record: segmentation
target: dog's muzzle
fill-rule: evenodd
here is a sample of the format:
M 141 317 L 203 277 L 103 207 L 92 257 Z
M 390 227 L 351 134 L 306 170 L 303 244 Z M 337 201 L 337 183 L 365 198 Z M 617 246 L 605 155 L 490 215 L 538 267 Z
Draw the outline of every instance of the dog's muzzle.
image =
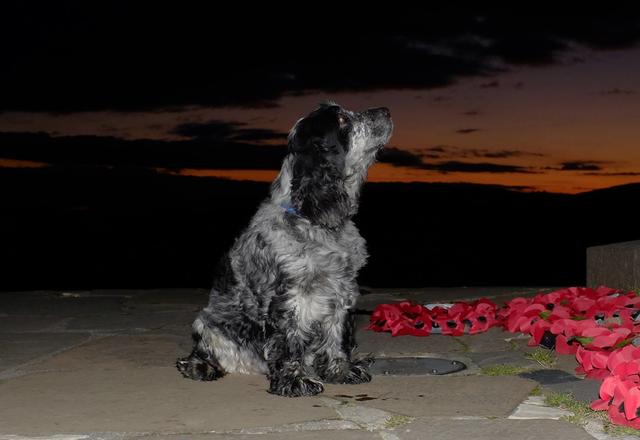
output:
M 364 111 L 361 114 L 365 122 L 369 127 L 372 139 L 376 147 L 381 148 L 389 141 L 393 130 L 393 123 L 389 109 L 385 107 L 378 108 L 375 108 Z

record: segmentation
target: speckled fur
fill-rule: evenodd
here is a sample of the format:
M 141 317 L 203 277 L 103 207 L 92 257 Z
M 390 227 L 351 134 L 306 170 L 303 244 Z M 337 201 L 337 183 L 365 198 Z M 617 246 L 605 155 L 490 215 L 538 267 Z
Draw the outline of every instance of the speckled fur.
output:
M 349 311 L 354 305 L 359 294 L 356 276 L 368 258 L 364 240 L 350 218 L 357 212 L 360 190 L 377 151 L 388 141 L 393 127 L 387 109 L 374 109 L 359 113 L 350 112 L 330 102 L 323 105 L 294 125 L 289 137 L 289 150 L 278 176 L 271 186 L 270 196 L 262 203 L 248 226 L 221 261 L 210 296 L 209 303 L 198 315 L 193 325 L 194 348 L 190 356 L 178 360 L 177 367 L 185 377 L 200 380 L 215 380 L 227 373 L 266 373 L 270 381 L 269 392 L 290 397 L 317 394 L 323 390 L 322 382 L 360 383 L 369 381 L 368 361 L 352 359 L 353 341 L 353 321 Z

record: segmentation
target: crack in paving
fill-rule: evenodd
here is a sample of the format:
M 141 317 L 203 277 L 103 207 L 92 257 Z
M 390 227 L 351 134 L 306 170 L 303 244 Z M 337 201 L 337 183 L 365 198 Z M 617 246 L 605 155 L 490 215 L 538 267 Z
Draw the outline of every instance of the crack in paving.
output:
M 400 440 L 400 438 L 396 435 L 390 432 L 382 431 L 379 434 L 383 440 Z
M 341 419 L 324 419 L 299 423 L 288 424 L 277 426 L 272 426 L 223 431 L 208 431 L 212 434 L 238 435 L 243 434 L 259 435 L 273 433 L 314 431 L 357 430 L 363 429 L 371 432 L 378 431 L 384 440 L 394 440 L 399 437 L 387 430 L 410 423 L 414 418 L 377 409 L 344 402 L 326 397 L 318 397 L 325 407 L 332 408 Z
M 252 428 L 244 428 L 236 430 L 224 431 L 209 431 L 210 434 L 220 434 L 235 435 L 246 434 L 255 435 L 275 433 L 312 431 L 324 431 L 347 430 L 358 430 L 362 428 L 355 423 L 347 420 L 331 419 L 323 419 L 319 420 L 275 426 L 260 427 Z
M 32 359 L 16 366 L 0 371 L 0 380 L 6 380 L 24 376 L 35 373 L 30 371 L 21 371 L 23 368 L 40 363 L 55 356 L 96 341 L 112 336 L 112 334 L 98 334 L 90 333 L 86 339 L 78 343 L 70 345 L 41 356 Z M 40 371 L 36 372 L 40 374 Z M 0 440 L 3 440 L 0 436 Z
M 4 435 L 0 434 L 0 440 L 85 440 L 91 438 L 87 435 L 68 435 L 62 434 L 39 436 L 32 436 L 10 435 Z
M 541 419 L 562 420 L 575 415 L 573 412 L 559 408 L 550 406 L 545 403 L 543 396 L 530 396 L 518 406 L 508 418 L 515 420 L 530 420 Z M 636 440 L 639 438 L 634 435 L 625 436 L 613 435 L 606 433 L 602 422 L 598 420 L 587 420 L 584 424 L 580 424 L 586 433 L 598 440 Z
M 519 404 L 513 412 L 508 418 L 509 419 L 521 420 L 544 419 L 559 420 L 563 417 L 568 417 L 574 415 L 572 412 L 559 408 L 553 407 L 546 405 L 543 396 L 530 396 Z
M 336 411 L 341 418 L 350 422 L 354 423 L 360 427 L 368 431 L 380 431 L 389 428 L 389 423 L 393 423 L 393 427 L 408 423 L 414 419 L 404 415 L 392 413 L 375 408 L 372 408 L 344 402 L 326 397 L 318 398 L 328 407 Z

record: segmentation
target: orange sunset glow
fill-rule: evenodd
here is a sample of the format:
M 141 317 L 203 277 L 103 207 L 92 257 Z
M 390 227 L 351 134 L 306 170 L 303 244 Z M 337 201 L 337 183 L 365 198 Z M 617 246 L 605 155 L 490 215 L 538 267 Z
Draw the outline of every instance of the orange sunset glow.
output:
M 177 121 L 231 121 L 244 128 L 266 129 L 285 134 L 298 118 L 307 113 L 323 100 L 331 99 L 350 109 L 358 110 L 383 104 L 391 109 L 396 128 L 389 146 L 409 153 L 424 164 L 377 163 L 370 171 L 369 182 L 463 182 L 506 185 L 527 190 L 572 193 L 640 181 L 640 150 L 638 146 L 640 109 L 640 49 L 606 52 L 582 49 L 577 56 L 550 66 L 517 68 L 490 78 L 466 78 L 446 87 L 430 90 L 396 90 L 355 93 L 312 93 L 281 98 L 278 108 L 228 108 L 210 109 L 194 106 L 171 112 L 139 112 L 135 113 L 93 112 L 62 114 L 6 112 L 0 120 L 0 131 L 20 131 L 39 130 L 55 136 L 97 135 L 133 139 L 182 140 L 183 136 L 171 132 Z M 277 169 L 219 169 L 205 165 L 201 168 L 188 167 L 171 173 L 185 175 L 261 181 L 271 181 L 277 173 Z M 502 171 L 474 171 L 438 169 L 438 165 L 444 162 L 499 165 Z M 8 167 L 40 162 L 3 160 L 0 166 Z M 285 140 L 281 139 L 263 142 L 266 149 Z

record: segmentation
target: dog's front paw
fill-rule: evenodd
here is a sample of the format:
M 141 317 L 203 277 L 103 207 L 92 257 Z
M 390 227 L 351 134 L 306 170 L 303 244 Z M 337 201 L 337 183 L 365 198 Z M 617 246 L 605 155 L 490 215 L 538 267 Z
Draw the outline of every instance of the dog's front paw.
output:
M 272 379 L 270 385 L 269 392 L 273 394 L 289 397 L 311 396 L 316 395 L 324 391 L 324 385 L 319 381 L 308 377 L 300 376 L 292 376 L 294 377 L 278 378 Z
M 366 362 L 354 362 L 350 367 L 349 371 L 345 375 L 342 380 L 342 383 L 347 384 L 359 384 L 366 383 L 371 381 L 372 377 L 368 370 L 370 363 Z
M 340 360 L 336 360 L 324 365 L 318 365 L 316 370 L 322 380 L 329 383 L 344 384 L 359 384 L 371 381 L 371 376 L 369 372 L 369 367 L 374 361 L 372 357 L 362 359 L 353 361 Z

